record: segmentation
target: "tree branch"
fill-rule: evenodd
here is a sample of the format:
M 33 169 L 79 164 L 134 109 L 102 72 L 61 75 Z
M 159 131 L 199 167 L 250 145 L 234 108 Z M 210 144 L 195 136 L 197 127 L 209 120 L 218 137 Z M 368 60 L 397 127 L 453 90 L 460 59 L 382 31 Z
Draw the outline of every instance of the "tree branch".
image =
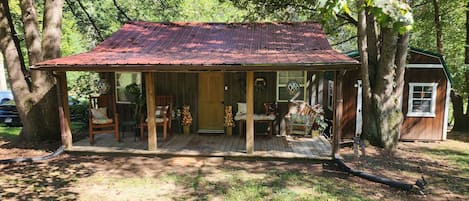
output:
M 351 36 L 353 37 L 349 37 L 348 39 L 332 44 L 331 46 L 335 46 L 343 44 L 357 38 L 357 36 Z
M 90 22 L 95 30 L 100 40 L 101 41 L 105 40 L 104 39 L 100 31 L 95 22 L 86 10 L 84 6 L 83 5 L 80 0 L 77 0 L 77 2 L 78 2 L 81 9 L 83 10 L 87 17 Z
M 72 2 L 71 4 L 70 0 L 65 0 L 66 3 L 72 14 L 76 19 L 80 21 L 81 22 L 79 23 L 86 24 L 78 14 L 72 5 Z
M 24 56 L 21 50 L 20 41 L 17 33 L 14 26 L 9 7 L 8 1 L 2 1 L 2 2 L 4 9 L 5 16 L 8 22 L 8 25 L 10 29 L 10 35 L 13 41 L 18 55 L 22 73 L 23 73 L 30 92 L 31 92 L 31 87 L 32 85 L 31 80 L 31 76 L 29 70 L 27 70 L 26 65 L 24 61 Z
M 338 17 L 347 21 L 355 26 L 358 26 L 358 21 L 354 18 L 348 14 L 346 13 L 342 14 L 337 14 Z
M 118 5 L 116 0 L 113 0 L 113 3 L 114 5 L 117 9 L 127 20 L 128 21 L 132 21 L 132 19 L 128 17 L 126 13 L 122 10 L 120 6 Z

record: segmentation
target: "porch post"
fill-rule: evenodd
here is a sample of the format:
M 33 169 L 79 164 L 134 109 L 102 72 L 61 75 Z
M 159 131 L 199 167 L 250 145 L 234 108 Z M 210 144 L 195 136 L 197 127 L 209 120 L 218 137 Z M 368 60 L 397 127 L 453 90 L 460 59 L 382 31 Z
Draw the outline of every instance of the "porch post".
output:
M 344 73 L 346 72 L 344 71 L 335 71 L 334 74 L 334 99 L 333 97 L 334 102 L 333 133 L 333 142 L 332 153 L 333 155 L 339 153 L 340 147 L 339 141 L 340 141 L 342 135 L 341 124 L 341 119 L 343 108 L 342 84 Z
M 252 154 L 254 151 L 254 121 L 253 117 L 254 109 L 254 72 L 250 71 L 249 70 L 246 74 L 246 150 L 247 154 Z
M 63 144 L 67 150 L 68 149 L 72 148 L 72 135 L 70 127 L 70 112 L 68 102 L 68 94 L 67 85 L 66 72 L 57 72 L 56 75 L 58 85 L 57 88 L 58 97 L 59 109 L 58 107 L 61 135 L 62 146 Z
M 155 151 L 157 148 L 157 136 L 155 118 L 155 96 L 154 77 L 152 72 L 146 72 L 144 73 L 145 77 L 146 97 L 147 107 L 147 111 L 148 139 L 148 150 L 151 151 Z

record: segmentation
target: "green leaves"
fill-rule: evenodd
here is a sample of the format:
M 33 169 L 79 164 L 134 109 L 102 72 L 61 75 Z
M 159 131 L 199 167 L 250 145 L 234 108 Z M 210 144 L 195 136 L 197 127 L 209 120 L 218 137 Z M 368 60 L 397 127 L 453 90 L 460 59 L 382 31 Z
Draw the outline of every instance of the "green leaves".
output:
M 363 9 L 368 7 L 370 11 L 375 17 L 380 26 L 391 28 L 396 31 L 402 34 L 411 30 L 414 22 L 413 17 L 410 6 L 407 3 L 396 0 L 366 0 L 363 5 L 358 6 Z M 323 13 L 325 18 L 332 18 L 337 19 L 336 15 L 342 13 L 352 15 L 352 13 L 347 0 L 319 0 L 315 6 Z
M 395 0 L 373 0 L 375 1 L 370 0 L 367 6 L 371 7 L 371 11 L 374 15 L 377 21 L 380 25 L 385 27 L 392 28 L 402 34 L 412 29 L 412 25 L 414 21 L 410 6 L 406 3 Z

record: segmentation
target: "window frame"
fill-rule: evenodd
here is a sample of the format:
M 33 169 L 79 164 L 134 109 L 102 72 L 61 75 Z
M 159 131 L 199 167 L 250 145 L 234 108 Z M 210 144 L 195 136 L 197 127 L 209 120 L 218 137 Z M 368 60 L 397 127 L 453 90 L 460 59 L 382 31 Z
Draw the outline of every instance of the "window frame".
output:
M 280 84 L 280 73 L 283 72 L 296 72 L 294 71 L 277 71 L 276 92 L 276 101 L 279 102 L 288 102 L 292 99 L 283 100 L 285 99 L 280 99 L 280 92 L 279 94 L 280 87 L 287 87 L 287 84 Z M 307 71 L 301 71 L 299 72 L 303 72 L 303 83 L 299 83 L 301 89 L 302 86 L 303 88 L 303 95 L 302 97 L 298 96 L 296 100 L 306 101 L 306 96 L 307 88 L 306 90 L 307 82 Z
M 135 83 L 140 87 L 140 89 L 142 92 L 143 94 L 142 87 L 142 74 L 139 72 L 115 72 L 115 89 L 116 103 L 123 104 L 131 104 L 131 102 L 125 98 L 120 95 L 119 94 L 119 90 L 125 89 L 126 86 L 130 84 Z M 118 75 L 119 73 L 122 77 L 123 74 L 126 75 L 132 76 L 134 73 L 137 77 L 136 78 L 136 82 L 131 81 L 130 83 L 124 83 L 127 85 L 123 86 L 119 86 L 121 85 L 118 79 Z
M 410 82 L 409 84 L 408 103 L 407 108 L 407 112 L 406 116 L 411 117 L 434 117 L 436 116 L 435 112 L 436 108 L 436 99 L 438 83 L 424 83 Z M 432 87 L 431 98 L 417 98 L 417 100 L 430 100 L 430 112 L 412 111 L 413 106 L 414 106 L 413 102 L 416 98 L 413 97 L 414 91 L 414 87 L 417 87 L 415 86 L 424 87 Z

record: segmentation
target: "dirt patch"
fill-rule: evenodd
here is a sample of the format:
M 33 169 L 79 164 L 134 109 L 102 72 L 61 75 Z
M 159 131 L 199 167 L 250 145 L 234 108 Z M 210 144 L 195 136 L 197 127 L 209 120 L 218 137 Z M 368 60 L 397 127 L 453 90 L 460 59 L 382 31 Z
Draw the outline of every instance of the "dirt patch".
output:
M 468 200 L 469 176 L 467 169 L 461 168 L 460 162 L 469 161 L 469 156 L 466 151 L 469 143 L 452 140 L 439 143 L 400 143 L 393 155 L 386 155 L 379 148 L 367 147 L 367 157 L 355 160 L 352 149 L 346 148 L 341 150 L 347 164 L 355 168 L 396 180 L 413 183 L 423 174 L 429 183 L 422 196 L 419 192 L 404 192 L 340 172 L 330 164 L 315 164 L 303 162 L 269 161 L 239 161 L 225 160 L 219 157 L 212 158 L 198 157 L 175 157 L 171 158 L 145 157 L 80 156 L 64 155 L 52 160 L 36 163 L 28 163 L 0 165 L 0 200 L 300 200 L 451 200 Z M 49 153 L 53 146 L 45 149 L 27 149 L 3 142 L 0 148 L 0 158 L 39 156 Z M 448 158 L 446 154 L 459 157 L 454 159 Z
M 401 142 L 396 150 L 391 155 L 375 147 L 366 147 L 366 157 L 358 159 L 354 157 L 352 148 L 346 148 L 341 150 L 347 164 L 356 169 L 384 177 L 412 184 L 423 176 L 428 183 L 426 187 L 422 192 L 425 193 L 425 200 L 469 200 L 469 195 L 466 189 L 469 189 L 469 174 L 466 168 L 455 163 L 455 161 L 448 158 L 451 155 L 461 156 L 464 160 L 469 161 L 469 153 L 462 153 L 461 150 L 467 150 L 469 143 L 452 140 L 448 140 L 443 142 Z M 433 153 L 443 153 L 449 154 L 439 157 Z

